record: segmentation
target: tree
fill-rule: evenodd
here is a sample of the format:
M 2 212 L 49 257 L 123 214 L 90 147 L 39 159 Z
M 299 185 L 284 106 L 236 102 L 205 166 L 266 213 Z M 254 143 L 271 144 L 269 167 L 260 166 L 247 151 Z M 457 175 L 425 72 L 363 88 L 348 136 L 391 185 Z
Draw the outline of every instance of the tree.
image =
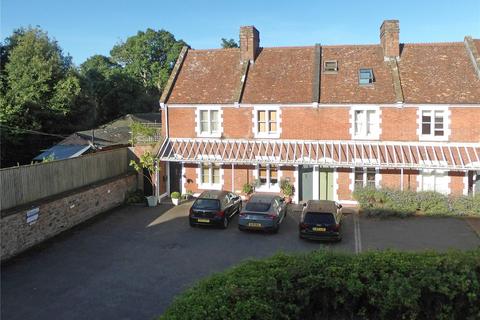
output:
M 114 46 L 110 53 L 113 61 L 117 63 L 123 67 L 127 74 L 138 80 L 149 94 L 153 94 L 158 98 L 162 91 L 169 77 L 172 67 L 176 60 L 182 48 L 186 43 L 181 40 L 176 40 L 174 36 L 169 32 L 164 30 L 154 30 L 149 28 L 145 31 L 140 31 L 134 36 L 129 37 L 125 42 L 122 42 Z
M 239 48 L 239 46 L 237 42 L 233 39 L 232 38 L 230 39 L 222 38 L 221 40 L 221 44 L 222 48 Z
M 6 40 L 7 56 L 7 61 L 2 72 L 3 85 L 1 92 L 1 107 L 0 120 L 1 124 L 11 127 L 22 129 L 49 130 L 50 120 L 64 117 L 74 108 L 76 99 L 80 93 L 80 83 L 77 75 L 73 68 L 70 57 L 63 54 L 56 41 L 49 38 L 47 33 L 38 28 L 17 29 L 12 36 Z
M 113 62 L 110 58 L 99 55 L 95 55 L 85 61 L 80 67 L 80 73 L 82 77 L 82 86 L 91 106 L 91 115 L 95 125 L 103 124 L 128 113 L 147 112 L 151 111 L 155 100 L 158 100 L 158 96 L 146 94 L 144 88 L 140 82 L 129 74 L 117 63 Z
M 11 36 L 6 39 L 1 49 L 1 56 L 0 121 L 2 127 L 2 162 L 12 154 L 21 154 L 23 150 L 18 149 L 30 145 L 40 149 L 45 142 L 37 136 L 27 135 L 28 130 L 60 133 L 69 131 L 71 126 L 69 117 L 79 112 L 81 90 L 79 77 L 71 62 L 71 57 L 63 54 L 62 50 L 54 39 L 50 38 L 46 32 L 37 27 L 16 29 Z M 11 154 L 4 155 L 7 150 L 12 150 Z

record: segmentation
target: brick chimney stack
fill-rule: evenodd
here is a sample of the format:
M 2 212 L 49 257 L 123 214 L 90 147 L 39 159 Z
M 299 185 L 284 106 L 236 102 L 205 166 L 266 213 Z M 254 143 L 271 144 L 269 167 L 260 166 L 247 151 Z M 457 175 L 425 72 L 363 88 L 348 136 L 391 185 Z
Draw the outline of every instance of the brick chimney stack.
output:
M 399 20 L 385 20 L 382 24 L 380 28 L 380 37 L 381 45 L 383 49 L 385 59 L 396 58 L 400 56 L 399 28 Z
M 241 57 L 242 61 L 249 60 L 252 62 L 254 62 L 257 56 L 259 49 L 259 42 L 260 44 L 259 34 L 258 30 L 253 26 L 241 26 L 240 29 L 240 43 Z

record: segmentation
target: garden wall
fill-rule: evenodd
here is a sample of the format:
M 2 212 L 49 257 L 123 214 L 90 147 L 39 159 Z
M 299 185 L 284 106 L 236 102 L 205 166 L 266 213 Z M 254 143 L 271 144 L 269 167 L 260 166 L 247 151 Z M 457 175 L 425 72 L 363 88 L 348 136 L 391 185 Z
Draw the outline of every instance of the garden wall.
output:
M 61 194 L 4 211 L 2 211 L 0 223 L 1 233 L 1 261 L 5 260 L 31 247 L 103 212 L 118 206 L 124 202 L 126 193 L 135 190 L 137 185 L 137 178 L 135 173 L 128 173 Z

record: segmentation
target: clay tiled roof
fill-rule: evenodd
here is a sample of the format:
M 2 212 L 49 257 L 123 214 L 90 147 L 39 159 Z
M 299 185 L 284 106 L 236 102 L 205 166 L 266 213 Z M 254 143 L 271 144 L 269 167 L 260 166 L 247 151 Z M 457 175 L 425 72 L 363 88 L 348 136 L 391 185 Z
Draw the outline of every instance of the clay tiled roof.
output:
M 240 49 L 222 49 L 220 50 L 189 50 L 186 57 L 168 101 L 170 103 L 188 104 L 193 103 L 233 103 L 235 92 L 241 78 Z
M 312 88 L 314 61 L 314 46 L 311 47 L 269 48 L 263 48 L 254 63 L 249 69 L 244 93 L 242 103 L 312 103 Z
M 476 75 L 470 58 L 467 54 L 464 42 L 456 43 L 416 44 L 407 44 L 403 45 L 399 67 L 405 102 L 416 103 L 480 103 L 480 81 Z
M 384 61 L 383 51 L 381 45 L 345 45 L 321 47 L 322 69 L 324 60 L 338 60 L 338 70 L 337 74 L 325 74 L 322 70 L 320 80 L 320 103 L 397 103 L 393 74 L 398 74 L 405 102 L 410 103 L 480 103 L 480 80 L 476 74 L 464 42 L 454 43 L 402 44 L 398 72 L 392 70 L 392 66 Z M 314 46 L 307 47 L 287 47 L 261 48 L 255 62 L 249 66 L 241 103 L 312 103 L 316 96 L 315 63 L 316 55 Z M 189 50 L 179 73 L 167 103 L 189 104 L 201 103 L 234 103 L 237 98 L 243 74 L 240 58 L 240 49 L 221 49 L 217 50 Z M 360 68 L 372 68 L 375 80 L 374 85 L 362 86 L 358 85 L 358 73 Z M 473 42 L 480 53 L 480 39 Z
M 390 103 L 395 102 L 395 95 L 391 71 L 387 64 L 384 61 L 383 51 L 381 45 L 364 45 L 362 46 L 326 46 L 322 47 L 322 61 L 335 60 L 338 62 L 338 73 L 329 74 L 321 73 L 320 103 Z M 360 86 L 358 82 L 359 68 L 369 68 L 373 69 L 375 84 Z
M 480 39 L 474 39 L 474 42 L 478 52 L 480 53 Z

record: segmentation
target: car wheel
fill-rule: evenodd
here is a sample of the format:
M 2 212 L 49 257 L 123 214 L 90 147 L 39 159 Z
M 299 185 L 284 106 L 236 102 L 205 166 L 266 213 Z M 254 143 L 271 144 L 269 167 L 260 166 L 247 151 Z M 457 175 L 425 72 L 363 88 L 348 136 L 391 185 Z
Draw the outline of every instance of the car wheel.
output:
M 275 234 L 279 232 L 280 227 L 279 223 L 273 230 L 274 235 Z
M 240 226 L 238 226 L 238 230 L 244 232 L 242 231 L 246 231 Z
M 226 217 L 224 217 L 223 222 L 223 226 L 222 224 L 223 229 L 227 229 L 229 224 L 228 218 Z
M 197 226 L 190 220 L 189 223 L 190 227 L 192 227 L 192 228 Z

